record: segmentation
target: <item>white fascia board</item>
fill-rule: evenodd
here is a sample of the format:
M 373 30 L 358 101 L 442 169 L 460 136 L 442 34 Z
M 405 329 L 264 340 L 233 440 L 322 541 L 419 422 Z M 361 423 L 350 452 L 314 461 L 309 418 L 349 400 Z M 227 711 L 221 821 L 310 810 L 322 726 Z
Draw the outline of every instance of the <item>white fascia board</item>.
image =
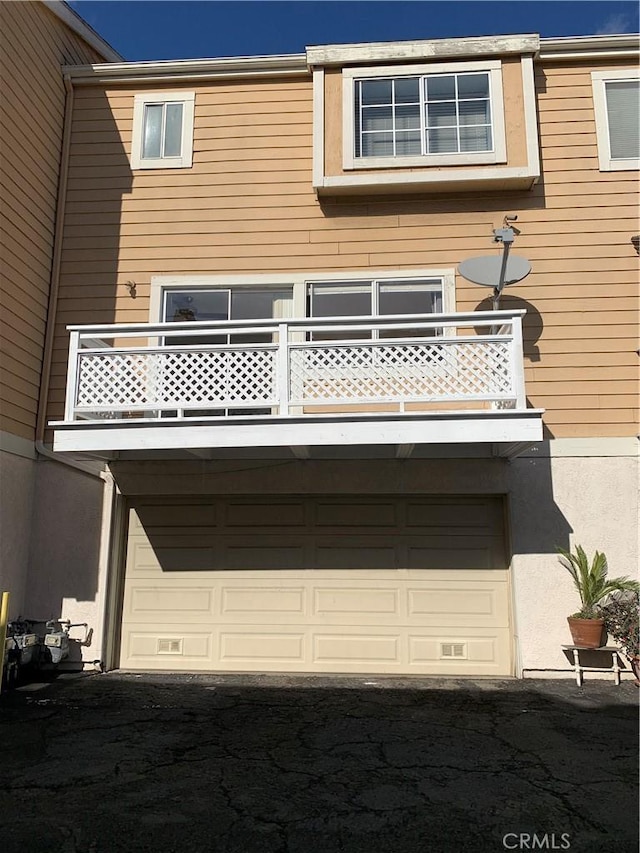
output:
M 314 186 L 321 184 L 324 176 L 325 166 L 325 151 L 324 140 L 325 132 L 324 101 L 325 75 L 323 67 L 313 70 L 313 134 L 312 157 L 312 173 Z
M 596 59 L 636 57 L 640 56 L 640 36 L 636 34 L 621 34 L 616 35 L 545 38 L 540 40 L 539 59 L 544 60 L 561 60 Z
M 519 54 L 535 54 L 539 48 L 540 40 L 537 34 L 526 35 L 475 37 L 471 38 L 404 41 L 381 43 L 368 43 L 337 45 L 326 45 L 307 47 L 306 55 L 309 66 L 342 66 L 347 64 L 394 61 L 406 62 L 416 60 L 439 59 L 447 57 L 473 57 Z
M 540 162 L 540 145 L 538 135 L 537 104 L 535 85 L 535 75 L 533 57 L 525 55 L 522 59 L 522 75 L 525 121 L 525 130 L 527 150 L 527 164 L 528 170 L 535 180 L 539 178 L 541 169 Z
M 77 34 L 90 46 L 110 62 L 121 62 L 123 57 L 116 51 L 68 5 L 60 0 L 42 0 L 43 4 L 66 25 Z
M 139 422 L 130 421 L 127 425 L 98 423 L 62 423 L 50 424 L 54 429 L 54 452 L 116 452 L 140 450 L 178 450 L 200 448 L 217 448 L 354 445 L 384 445 L 460 443 L 534 443 L 542 440 L 542 410 L 529 409 L 525 411 L 504 410 L 475 413 L 429 413 L 427 417 L 375 417 L 352 419 L 320 417 L 311 422 L 294 419 L 279 419 L 261 423 L 255 418 L 230 423 L 198 424 Z
M 463 186 L 472 182 L 514 180 L 530 181 L 532 187 L 540 175 L 539 162 L 536 157 L 531 167 L 519 167 L 507 168 L 498 166 L 486 169 L 460 170 L 450 169 L 433 172 L 427 170 L 398 173 L 361 174 L 340 176 L 325 176 L 321 185 L 314 188 L 320 190 L 355 188 L 359 187 L 373 189 L 392 186 L 424 188 L 437 187 L 442 184 L 454 183 Z
M 62 69 L 71 79 L 74 84 L 85 83 L 97 83 L 102 81 L 133 82 L 152 80 L 172 81 L 179 80 L 189 81 L 195 79 L 225 78 L 259 76 L 299 75 L 310 76 L 304 54 L 221 58 L 190 60 L 149 61 L 139 62 L 106 63 L 78 66 L 66 66 Z

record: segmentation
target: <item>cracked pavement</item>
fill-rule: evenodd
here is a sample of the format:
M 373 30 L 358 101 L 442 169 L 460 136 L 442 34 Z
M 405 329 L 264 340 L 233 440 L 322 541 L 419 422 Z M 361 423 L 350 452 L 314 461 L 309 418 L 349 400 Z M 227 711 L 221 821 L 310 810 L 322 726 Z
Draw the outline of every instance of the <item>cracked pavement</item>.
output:
M 568 850 L 583 853 L 636 853 L 638 846 L 638 690 L 627 680 L 618 688 L 609 681 L 587 680 L 581 689 L 571 680 L 391 679 L 378 678 L 132 674 L 62 676 L 46 686 L 31 685 L 2 696 L 0 703 L 0 852 L 5 853 L 298 853 L 467 853 L 528 849 Z

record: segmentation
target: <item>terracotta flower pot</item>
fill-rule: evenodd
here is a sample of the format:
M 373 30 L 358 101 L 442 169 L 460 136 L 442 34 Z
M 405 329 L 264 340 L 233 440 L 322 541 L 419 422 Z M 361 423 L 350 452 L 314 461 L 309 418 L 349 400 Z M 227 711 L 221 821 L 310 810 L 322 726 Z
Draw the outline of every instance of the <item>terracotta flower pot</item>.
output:
M 573 617 L 568 617 L 569 626 L 574 645 L 586 648 L 597 648 L 605 644 L 606 640 L 604 633 L 604 619 L 581 619 Z

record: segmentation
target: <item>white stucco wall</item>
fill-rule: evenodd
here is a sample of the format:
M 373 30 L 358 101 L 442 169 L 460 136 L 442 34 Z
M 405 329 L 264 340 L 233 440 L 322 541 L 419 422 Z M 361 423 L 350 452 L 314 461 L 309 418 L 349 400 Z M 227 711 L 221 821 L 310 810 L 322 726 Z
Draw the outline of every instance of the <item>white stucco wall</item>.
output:
M 31 526 L 36 464 L 35 459 L 20 455 L 7 451 L 0 451 L 0 592 L 8 591 L 10 595 L 9 620 L 24 614 L 30 544 L 32 539 Z
M 639 484 L 638 447 L 636 439 L 556 440 L 541 443 L 512 461 L 492 457 L 389 460 L 242 460 L 177 462 L 119 462 L 111 466 L 124 495 L 233 494 L 506 494 L 511 554 L 516 676 L 572 676 L 572 666 L 560 647 L 571 642 L 566 617 L 580 607 L 570 576 L 557 561 L 557 547 L 569 548 L 581 543 L 590 555 L 596 549 L 607 553 L 611 576 L 636 574 L 639 562 L 638 543 Z
M 555 670 L 567 671 L 570 667 L 561 646 L 571 642 L 566 617 L 579 609 L 580 602 L 569 574 L 558 562 L 555 553 L 556 545 L 566 548 L 581 544 L 590 557 L 596 549 L 607 554 L 610 576 L 637 576 L 640 557 L 638 548 L 639 482 L 637 443 L 633 440 L 603 439 L 586 445 L 573 441 L 554 441 L 513 462 L 511 466 L 511 522 L 513 557 L 514 616 L 520 670 L 526 675 L 546 675 Z
M 109 534 L 109 516 L 104 507 L 105 485 L 103 480 L 52 461 L 42 459 L 38 462 L 33 504 L 31 556 L 25 600 L 25 615 L 34 619 L 68 619 L 74 622 L 86 622 L 93 633 L 91 644 L 86 647 L 73 646 L 68 664 L 77 663 L 80 659 L 89 662 L 102 659 L 102 636 L 106 574 L 105 544 Z M 78 638 L 84 637 L 84 629 L 73 629 L 70 636 Z

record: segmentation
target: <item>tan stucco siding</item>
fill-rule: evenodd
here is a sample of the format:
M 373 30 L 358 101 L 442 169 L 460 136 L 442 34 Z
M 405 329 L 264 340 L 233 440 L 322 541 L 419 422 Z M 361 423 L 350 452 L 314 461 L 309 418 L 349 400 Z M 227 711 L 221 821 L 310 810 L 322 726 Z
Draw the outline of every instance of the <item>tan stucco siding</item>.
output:
M 1 297 L 2 325 L 2 378 L 0 394 L 0 429 L 27 439 L 33 438 L 34 432 L 48 299 L 65 96 L 61 64 L 96 62 L 100 57 L 40 2 L 0 3 L 0 30 L 2 34 L 2 97 L 0 101 L 0 116 L 2 120 L 2 154 L 0 164 L 3 209 L 0 242 L 3 284 Z
M 637 174 L 630 172 L 599 173 L 589 69 L 563 66 L 537 71 L 543 177 L 532 191 L 386 198 L 366 197 L 319 202 L 311 189 L 312 91 L 310 78 L 213 83 L 184 88 L 196 91 L 194 162 L 192 169 L 129 171 L 134 89 L 78 89 L 76 99 L 50 417 L 61 418 L 67 353 L 65 324 L 149 320 L 150 276 L 162 274 L 217 274 L 268 273 L 455 268 L 465 258 L 502 251 L 492 243 L 492 229 L 500 227 L 505 213 L 518 212 L 521 232 L 513 251 L 532 260 L 533 274 L 505 294 L 504 307 L 526 307 L 526 388 L 531 405 L 548 409 L 544 420 L 552 437 L 636 435 L 637 389 L 635 358 L 637 323 L 637 256 L 629 238 L 637 232 Z M 474 310 L 489 293 L 456 275 L 456 310 Z M 130 280 L 137 284 L 135 300 L 124 285 Z

